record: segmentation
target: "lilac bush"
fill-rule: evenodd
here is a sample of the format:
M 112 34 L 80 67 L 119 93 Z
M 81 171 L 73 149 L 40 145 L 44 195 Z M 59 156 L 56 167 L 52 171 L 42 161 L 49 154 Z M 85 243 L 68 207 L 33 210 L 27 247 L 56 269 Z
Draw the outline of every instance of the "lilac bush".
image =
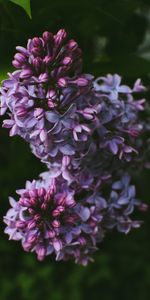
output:
M 142 222 L 132 220 L 130 216 L 136 207 L 143 211 L 147 211 L 147 205 L 136 199 L 135 186 L 130 184 L 130 171 L 137 166 L 141 168 L 149 167 L 148 156 L 150 145 L 148 137 L 150 128 L 149 118 L 145 116 L 148 104 L 142 96 L 146 89 L 138 78 L 131 88 L 121 83 L 122 79 L 118 74 L 102 76 L 95 79 L 93 75 L 82 73 L 82 52 L 75 40 L 68 40 L 66 31 L 62 29 L 54 35 L 49 32 L 44 32 L 42 37 L 35 37 L 29 40 L 26 48 L 18 45 L 12 64 L 17 70 L 12 73 L 8 73 L 8 79 L 4 80 L 0 89 L 0 114 L 9 116 L 3 122 L 3 127 L 8 128 L 10 136 L 19 135 L 29 144 L 33 154 L 46 164 L 48 171 L 44 173 L 38 181 L 27 182 L 25 189 L 17 191 L 20 197 L 17 202 L 10 197 L 10 203 L 12 207 L 4 217 L 4 221 L 7 225 L 5 232 L 9 235 L 10 239 L 21 240 L 22 246 L 25 251 L 36 252 L 38 260 L 42 260 L 49 254 L 55 254 L 57 260 L 65 260 L 73 258 L 75 262 L 85 265 L 92 259 L 92 254 L 97 248 L 106 233 L 114 228 L 121 232 L 127 233 L 133 228 L 138 228 Z

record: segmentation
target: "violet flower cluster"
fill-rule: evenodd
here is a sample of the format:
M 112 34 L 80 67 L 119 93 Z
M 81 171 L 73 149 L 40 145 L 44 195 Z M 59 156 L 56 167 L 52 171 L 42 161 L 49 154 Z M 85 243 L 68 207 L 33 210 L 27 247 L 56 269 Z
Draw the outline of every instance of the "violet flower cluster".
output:
M 43 260 L 47 255 L 54 254 L 57 260 L 63 260 L 74 259 L 76 263 L 84 265 L 93 260 L 92 255 L 107 232 L 115 228 L 120 232 L 127 233 L 132 229 L 140 227 L 141 221 L 132 220 L 131 215 L 136 207 L 142 211 L 146 211 L 148 206 L 136 198 L 135 186 L 130 183 L 130 170 L 137 166 L 141 168 L 149 166 L 148 157 L 148 151 L 150 144 L 148 137 L 150 128 L 150 120 L 143 118 L 143 110 L 146 114 L 146 102 L 142 96 L 146 89 L 138 78 L 132 88 L 126 85 L 121 84 L 121 77 L 117 74 L 95 79 L 92 74 L 82 74 L 82 52 L 75 40 L 68 40 L 66 30 L 60 29 L 55 36 L 49 32 L 44 32 L 42 37 L 35 37 L 29 40 L 26 48 L 20 46 L 16 47 L 18 52 L 14 55 L 13 65 L 17 70 L 12 73 L 8 73 L 8 79 L 4 80 L 0 89 L 0 114 L 9 116 L 3 122 L 3 127 L 8 128 L 10 136 L 19 135 L 30 145 L 32 153 L 46 165 L 48 170 L 40 176 L 40 180 L 27 181 L 25 189 L 16 191 L 20 198 L 16 201 L 10 197 L 11 208 L 3 219 L 7 226 L 5 230 L 10 239 L 21 241 L 22 246 L 25 251 L 35 252 L 39 261 Z

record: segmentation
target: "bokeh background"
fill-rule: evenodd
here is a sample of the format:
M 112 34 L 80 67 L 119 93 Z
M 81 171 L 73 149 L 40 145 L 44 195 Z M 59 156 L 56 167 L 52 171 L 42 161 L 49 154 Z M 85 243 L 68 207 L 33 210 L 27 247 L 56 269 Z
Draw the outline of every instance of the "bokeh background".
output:
M 0 219 L 1 223 L 0 230 L 0 300 L 16 299 L 21 300 L 98 300 L 150 300 L 150 212 L 140 216 L 144 221 L 143 226 L 126 236 L 114 233 L 108 234 L 95 256 L 95 262 L 87 267 L 78 266 L 71 262 L 55 262 L 52 257 L 47 257 L 45 261 L 41 263 L 37 262 L 35 255 L 23 252 L 18 242 L 8 241 L 8 237 L 3 232 L 4 227 L 2 220 L 9 206 L 8 201 L 8 195 L 15 195 L 15 190 L 24 186 L 25 180 L 36 178 L 45 168 L 30 152 L 28 145 L 20 137 L 9 138 L 7 130 L 0 128 Z M 68 31 L 70 37 L 76 39 L 83 50 L 84 66 L 84 72 L 92 73 L 96 76 L 108 73 L 119 73 L 127 83 L 132 84 L 137 77 L 141 77 L 146 86 L 150 86 L 150 0 L 46 0 L 31 0 L 32 19 L 29 18 L 23 9 L 7 0 L 0 0 L 0 80 L 4 79 L 8 70 L 12 70 L 11 61 L 14 54 L 16 45 L 26 45 L 27 38 L 39 35 L 46 30 L 54 32 L 63 27 Z M 137 170 L 134 180 L 137 185 L 138 196 L 148 203 L 150 202 L 150 171 L 145 171 L 141 173 Z M 147 99 L 150 99 L 150 93 L 147 93 Z

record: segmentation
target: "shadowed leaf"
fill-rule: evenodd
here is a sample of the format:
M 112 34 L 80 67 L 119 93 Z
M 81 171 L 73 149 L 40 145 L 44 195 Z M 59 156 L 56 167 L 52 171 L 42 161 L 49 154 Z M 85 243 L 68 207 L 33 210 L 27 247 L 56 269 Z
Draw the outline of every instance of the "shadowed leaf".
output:
M 9 0 L 12 2 L 18 5 L 24 9 L 30 18 L 31 18 L 31 13 L 30 0 Z

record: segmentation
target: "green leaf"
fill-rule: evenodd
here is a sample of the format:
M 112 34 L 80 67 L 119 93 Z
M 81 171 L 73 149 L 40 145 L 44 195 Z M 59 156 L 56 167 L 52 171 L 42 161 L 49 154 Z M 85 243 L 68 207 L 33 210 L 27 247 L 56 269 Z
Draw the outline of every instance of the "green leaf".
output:
M 24 9 L 30 18 L 31 18 L 31 13 L 30 0 L 9 0 L 12 2 L 18 5 Z

